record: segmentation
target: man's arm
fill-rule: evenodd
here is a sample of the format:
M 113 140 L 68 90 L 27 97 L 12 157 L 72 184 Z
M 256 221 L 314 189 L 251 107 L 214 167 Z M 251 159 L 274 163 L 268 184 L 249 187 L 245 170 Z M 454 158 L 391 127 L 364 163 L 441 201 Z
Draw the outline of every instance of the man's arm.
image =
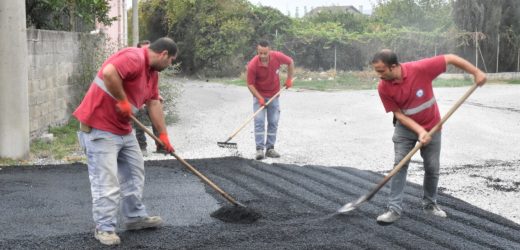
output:
M 474 77 L 474 81 L 478 86 L 482 86 L 486 82 L 487 78 L 485 74 L 479 69 L 466 60 L 456 55 L 452 54 L 448 54 L 444 56 L 446 61 L 447 66 L 449 64 L 453 65 L 458 68 L 463 70 L 468 73 L 473 75 Z
M 116 69 L 114 65 L 110 64 L 108 64 L 103 70 L 102 75 L 103 73 L 103 80 L 106 86 L 108 91 L 119 101 L 127 99 L 126 94 L 124 91 L 123 85 L 123 81 Z
M 393 112 L 396 119 L 403 125 L 413 131 L 418 135 L 418 140 L 424 145 L 428 144 L 431 140 L 431 137 L 425 129 L 420 125 L 412 119 L 404 114 L 401 110 L 398 110 Z
M 291 62 L 288 66 L 287 79 L 291 79 L 292 80 L 294 75 L 295 65 L 294 67 L 294 62 L 292 59 Z
M 167 131 L 165 123 L 164 114 L 162 104 L 159 100 L 150 100 L 146 102 L 146 104 L 147 110 L 151 121 L 153 125 L 157 130 L 160 133 L 164 133 Z

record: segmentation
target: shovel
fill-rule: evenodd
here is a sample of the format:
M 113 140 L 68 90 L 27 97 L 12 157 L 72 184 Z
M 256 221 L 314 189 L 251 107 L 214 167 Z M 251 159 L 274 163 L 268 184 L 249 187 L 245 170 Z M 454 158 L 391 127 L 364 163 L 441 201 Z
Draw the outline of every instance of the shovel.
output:
M 369 193 L 362 196 L 355 201 L 347 204 L 341 207 L 337 212 L 340 213 L 346 213 L 356 209 L 359 206 L 365 202 L 369 201 L 399 170 L 409 161 L 412 157 L 423 145 L 420 141 L 393 169 L 390 173 L 386 175 L 382 181 L 371 191 Z M 475 90 L 479 86 L 475 83 L 456 103 L 446 114 L 437 125 L 432 128 L 428 133 L 431 136 L 440 129 L 440 128 L 446 121 L 461 105 Z
M 199 178 L 222 196 L 234 206 L 230 207 L 223 207 L 216 211 L 212 213 L 212 216 L 227 222 L 247 223 L 251 223 L 255 221 L 261 217 L 261 215 L 237 201 L 210 180 L 187 162 L 179 156 L 174 152 L 171 152 L 172 157 L 173 156 Z M 164 147 L 164 143 L 158 138 L 138 120 L 135 116 L 131 115 L 130 117 L 137 125 L 157 142 Z

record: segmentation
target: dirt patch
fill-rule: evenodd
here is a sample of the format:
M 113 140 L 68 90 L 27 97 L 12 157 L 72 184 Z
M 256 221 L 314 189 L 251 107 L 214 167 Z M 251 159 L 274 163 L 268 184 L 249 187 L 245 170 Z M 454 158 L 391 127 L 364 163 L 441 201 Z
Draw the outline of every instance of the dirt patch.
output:
M 519 225 L 460 200 L 441 193 L 439 201 L 449 215 L 449 219 L 439 219 L 424 215 L 420 207 L 422 187 L 410 183 L 405 191 L 404 202 L 405 210 L 402 219 L 389 226 L 380 226 L 374 221 L 378 214 L 384 211 L 388 187 L 383 188 L 372 200 L 346 215 L 338 215 L 334 212 L 343 205 L 368 192 L 383 176 L 373 172 L 346 167 L 301 166 L 290 164 L 271 164 L 234 157 L 227 158 L 188 160 L 191 164 L 244 205 L 261 213 L 262 218 L 251 224 L 226 223 L 211 218 L 209 214 L 228 203 L 220 195 L 201 183 L 176 161 L 172 160 L 146 162 L 147 177 L 145 191 L 145 200 L 151 213 L 160 211 L 167 225 L 162 229 L 131 232 L 121 231 L 122 244 L 120 249 L 295 249 L 316 248 L 339 249 L 436 249 L 440 248 L 461 249 L 481 249 L 485 248 L 520 249 Z M 101 248 L 92 236 L 88 179 L 84 164 L 41 167 L 6 168 L 0 174 L 1 190 L 15 191 L 4 197 L 0 209 L 8 212 L 0 214 L 0 227 L 12 229 L 0 238 L 0 249 L 27 249 L 50 248 L 68 249 Z M 193 219 L 181 225 L 178 221 L 196 214 Z M 34 208 L 15 207 L 26 203 L 38 206 Z M 21 217 L 12 218 L 11 210 L 17 210 Z M 196 191 L 196 187 L 203 187 L 203 193 Z M 66 223 L 73 218 L 76 224 Z M 186 210 L 175 210 L 181 206 Z M 203 213 L 196 213 L 201 208 Z M 191 185 L 189 189 L 182 188 Z

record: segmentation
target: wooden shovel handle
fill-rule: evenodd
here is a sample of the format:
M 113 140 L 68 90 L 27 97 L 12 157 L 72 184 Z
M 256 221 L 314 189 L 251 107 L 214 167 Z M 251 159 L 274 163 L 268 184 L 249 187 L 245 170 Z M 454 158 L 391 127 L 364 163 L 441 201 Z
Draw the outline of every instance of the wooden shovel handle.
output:
M 243 206 L 243 205 L 239 203 L 228 194 L 210 180 L 191 165 L 179 156 L 174 152 L 171 152 L 172 157 L 173 156 L 179 161 L 193 173 L 212 188 L 220 194 L 231 203 L 234 205 L 239 206 Z M 164 143 L 157 137 L 138 120 L 135 116 L 131 115 L 130 118 L 144 131 L 162 146 L 164 146 Z
M 393 169 L 389 174 L 387 174 L 383 180 L 366 196 L 366 201 L 370 200 L 398 171 L 409 161 L 412 157 L 423 145 L 420 141 Z M 457 101 L 445 115 L 438 124 L 437 124 L 427 133 L 431 136 L 438 131 L 441 127 L 448 119 L 465 101 L 476 89 L 479 85 L 473 84 L 471 88 L 467 90 L 465 94 Z

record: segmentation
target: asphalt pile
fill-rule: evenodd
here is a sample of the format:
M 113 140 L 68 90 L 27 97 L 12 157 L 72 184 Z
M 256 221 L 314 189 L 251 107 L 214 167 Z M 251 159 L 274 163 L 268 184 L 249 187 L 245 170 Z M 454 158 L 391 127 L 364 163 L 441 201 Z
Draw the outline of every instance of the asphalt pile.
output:
M 445 194 L 440 193 L 439 202 L 448 214 L 448 218 L 444 219 L 424 215 L 421 208 L 422 186 L 409 183 L 405 191 L 403 217 L 397 222 L 388 226 L 378 225 L 375 220 L 378 214 L 384 212 L 389 188 L 385 187 L 370 201 L 351 212 L 343 215 L 335 213 L 338 208 L 366 193 L 384 177 L 380 174 L 343 166 L 333 167 L 305 165 L 266 163 L 235 157 L 187 160 L 195 167 L 241 203 L 259 213 L 261 217 L 253 223 L 229 223 L 212 218 L 209 214 L 229 205 L 220 195 L 202 183 L 175 160 L 146 161 L 147 174 L 144 198 L 150 214 L 160 214 L 165 220 L 165 227 L 159 229 L 126 232 L 122 230 L 118 232 L 122 240 L 121 249 L 192 249 L 196 248 L 215 249 L 303 249 L 308 248 L 351 249 L 520 249 L 520 225 Z M 93 238 L 93 227 L 90 210 L 90 193 L 86 166 L 81 164 L 50 166 L 6 167 L 0 173 L 0 193 L 2 197 L 0 220 L 0 249 L 95 249 L 103 247 Z

